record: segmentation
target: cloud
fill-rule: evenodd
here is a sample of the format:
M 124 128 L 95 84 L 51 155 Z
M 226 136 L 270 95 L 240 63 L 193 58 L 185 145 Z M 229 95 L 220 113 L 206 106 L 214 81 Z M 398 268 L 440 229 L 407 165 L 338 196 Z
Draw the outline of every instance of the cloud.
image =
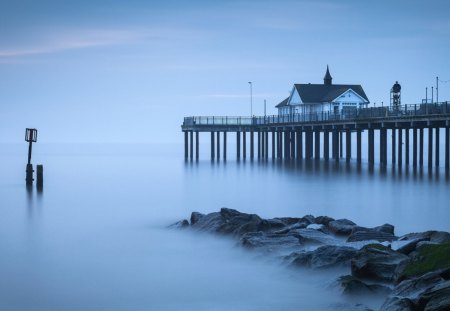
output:
M 30 55 L 54 53 L 69 50 L 80 49 L 104 46 L 123 44 L 134 42 L 143 37 L 143 33 L 134 31 L 114 30 L 101 30 L 96 29 L 92 30 L 70 31 L 49 34 L 37 39 L 38 42 L 32 45 L 12 48 L 0 48 L 0 58 L 10 58 Z

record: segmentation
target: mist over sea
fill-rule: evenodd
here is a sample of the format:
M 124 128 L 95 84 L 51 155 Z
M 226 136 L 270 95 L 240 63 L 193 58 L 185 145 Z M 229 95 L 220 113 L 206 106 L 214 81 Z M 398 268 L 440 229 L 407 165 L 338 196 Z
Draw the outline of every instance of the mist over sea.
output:
M 233 150 L 230 146 L 228 161 L 210 162 L 207 146 L 202 145 L 200 162 L 183 161 L 183 145 L 135 145 L 131 144 L 87 145 L 51 145 L 38 143 L 34 146 L 32 163 L 44 165 L 44 192 L 26 191 L 25 184 L 26 144 L 3 144 L 0 148 L 1 171 L 0 184 L 0 310 L 284 310 L 327 310 L 334 305 L 347 302 L 338 292 L 327 287 L 337 274 L 290 269 L 273 260 L 240 248 L 232 240 L 195 232 L 167 229 L 169 224 L 189 216 L 192 211 L 207 213 L 226 207 L 249 213 L 255 213 L 265 218 L 281 216 L 325 215 L 336 218 L 348 218 L 360 225 L 369 227 L 389 223 L 395 225 L 397 235 L 432 229 L 450 231 L 450 180 L 443 170 L 402 170 L 389 166 L 384 172 L 376 165 L 372 171 L 364 164 L 358 168 L 353 161 L 349 163 L 290 161 L 235 161 Z M 381 301 L 364 301 L 371 307 L 378 307 Z

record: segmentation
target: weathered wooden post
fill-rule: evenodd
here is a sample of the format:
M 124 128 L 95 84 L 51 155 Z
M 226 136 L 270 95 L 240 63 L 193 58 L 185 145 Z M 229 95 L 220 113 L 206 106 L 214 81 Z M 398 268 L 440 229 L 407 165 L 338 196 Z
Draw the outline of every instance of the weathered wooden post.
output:
M 296 143 L 297 153 L 296 151 L 297 159 L 303 159 L 303 132 L 302 130 L 298 130 L 296 136 L 297 141 Z
M 27 186 L 31 186 L 33 182 L 33 167 L 31 163 L 32 147 L 32 143 L 37 141 L 37 129 L 27 128 L 26 127 L 25 137 L 25 141 L 29 142 L 28 155 L 28 160 L 26 168 L 26 184 Z
M 241 144 L 243 144 L 242 148 L 243 146 L 242 152 L 243 150 L 243 157 L 244 161 L 246 158 L 247 150 L 246 146 L 247 148 L 246 135 L 247 137 L 246 132 L 247 131 L 243 130 L 242 135 L 243 143 Z
M 324 153 L 324 158 L 327 162 L 329 159 L 329 132 L 328 130 L 324 130 L 324 147 L 323 145 Z
M 351 133 L 350 129 L 346 129 L 346 158 L 347 162 L 350 161 L 351 157 Z
M 362 130 L 358 129 L 357 132 L 357 163 L 360 164 L 361 164 L 362 160 L 362 153 L 361 142 Z
M 314 156 L 316 160 L 319 160 L 320 158 L 320 131 L 318 130 L 317 129 L 314 133 Z
M 41 165 L 37 165 L 37 179 L 36 186 L 38 191 L 42 191 L 43 187 L 43 165 L 39 164 Z

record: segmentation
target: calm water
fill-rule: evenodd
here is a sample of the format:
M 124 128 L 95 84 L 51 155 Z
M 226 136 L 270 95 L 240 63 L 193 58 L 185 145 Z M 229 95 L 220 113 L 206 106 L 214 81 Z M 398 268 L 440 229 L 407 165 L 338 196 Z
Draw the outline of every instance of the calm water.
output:
M 36 144 L 32 162 L 44 164 L 45 188 L 43 193 L 27 192 L 24 183 L 27 145 L 1 145 L 0 158 L 2 164 L 0 183 L 0 310 L 234 310 L 238 309 L 253 310 L 293 309 L 326 310 L 331 304 L 344 302 L 344 298 L 324 288 L 331 275 L 293 271 L 238 248 L 233 241 L 205 235 L 165 229 L 167 225 L 182 218 L 188 218 L 191 211 L 212 212 L 224 206 L 267 217 L 279 216 L 328 215 L 336 218 L 345 217 L 365 226 L 376 226 L 387 222 L 395 225 L 397 234 L 430 229 L 450 230 L 450 179 L 441 171 L 405 171 L 389 168 L 382 173 L 377 166 L 372 173 L 364 165 L 359 169 L 353 164 L 327 165 L 322 162 L 310 165 L 293 162 L 237 162 L 231 159 L 226 163 L 212 163 L 208 160 L 184 163 L 180 146 L 124 145 L 81 145 L 73 146 Z M 373 307 L 380 301 L 372 301 Z

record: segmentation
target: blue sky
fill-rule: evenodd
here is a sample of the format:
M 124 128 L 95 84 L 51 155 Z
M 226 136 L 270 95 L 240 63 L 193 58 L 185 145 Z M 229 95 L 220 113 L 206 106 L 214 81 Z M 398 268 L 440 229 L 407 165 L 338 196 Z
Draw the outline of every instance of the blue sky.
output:
M 0 1 L 0 142 L 21 142 L 25 127 L 38 127 L 40 142 L 181 142 L 180 124 L 184 115 L 250 115 L 249 81 L 253 82 L 254 114 L 263 114 L 263 100 L 267 99 L 268 113 L 275 113 L 273 106 L 286 97 L 293 83 L 321 83 L 328 63 L 335 83 L 362 84 L 371 102 L 388 104 L 390 87 L 397 79 L 402 85 L 402 103 L 419 103 L 425 95 L 425 87 L 435 86 L 435 77 L 450 81 L 450 22 L 448 1 L 312 1 L 81 1 Z M 439 99 L 450 100 L 450 83 L 440 83 Z

